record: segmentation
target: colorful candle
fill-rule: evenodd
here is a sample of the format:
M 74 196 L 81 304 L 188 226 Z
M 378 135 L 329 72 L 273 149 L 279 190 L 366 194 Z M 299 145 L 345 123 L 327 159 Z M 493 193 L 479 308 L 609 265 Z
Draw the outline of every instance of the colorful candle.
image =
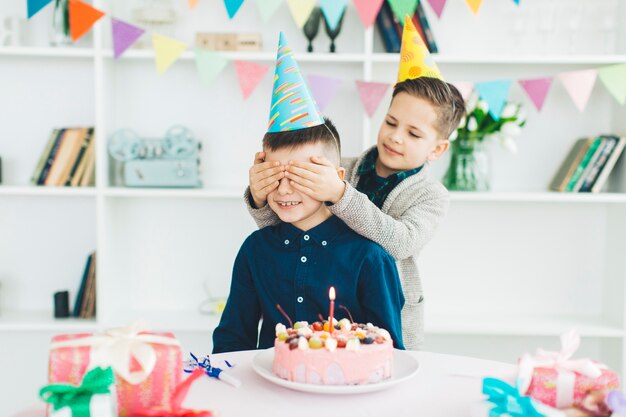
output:
M 335 291 L 334 287 L 330 287 L 329 294 L 330 304 L 329 325 L 329 332 L 332 334 L 334 330 L 334 323 L 333 325 L 334 320 L 333 315 L 334 317 L 334 309 Z

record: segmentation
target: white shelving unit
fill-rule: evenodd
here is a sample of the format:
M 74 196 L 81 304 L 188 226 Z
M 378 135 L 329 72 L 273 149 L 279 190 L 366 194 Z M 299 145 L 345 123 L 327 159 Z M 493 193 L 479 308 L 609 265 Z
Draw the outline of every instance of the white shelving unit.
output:
M 186 349 L 202 354 L 211 351 L 210 333 L 220 318 L 199 313 L 206 282 L 214 295 L 227 296 L 232 263 L 241 243 L 255 227 L 241 200 L 249 166 L 265 130 L 278 29 L 284 31 L 304 72 L 346 79 L 326 111 L 341 131 L 344 155 L 355 156 L 374 143 L 391 91 L 371 121 L 364 116 L 353 79 L 394 82 L 398 55 L 383 53 L 377 30 L 364 30 L 350 5 L 336 54 L 327 53 L 328 41 L 321 29 L 312 54 L 305 53 L 305 41 L 284 7 L 267 25 L 261 24 L 252 2 L 245 2 L 234 21 L 229 21 L 220 0 L 202 2 L 191 12 L 181 2 L 172 36 L 192 44 L 194 31 L 260 31 L 264 39 L 263 52 L 224 54 L 231 59 L 254 61 L 271 66 L 267 76 L 248 100 L 243 102 L 232 67 L 228 67 L 210 88 L 201 85 L 190 50 L 164 75 L 156 75 L 153 50 L 129 50 L 119 61 L 112 58 L 108 16 L 98 23 L 79 49 L 45 47 L 50 11 L 46 10 L 26 24 L 26 47 L 0 47 L 0 111 L 4 132 L 0 142 L 4 182 L 0 189 L 0 351 L 0 387 L 18 382 L 24 391 L 13 404 L 0 405 L 3 416 L 36 401 L 35 390 L 44 383 L 48 339 L 55 333 L 92 331 L 144 319 L 155 329 L 176 331 Z M 510 361 L 538 347 L 557 349 L 559 333 L 575 326 L 584 338 L 580 354 L 600 359 L 626 376 L 626 260 L 626 165 L 622 160 L 606 192 L 598 194 L 564 194 L 545 191 L 549 180 L 574 141 L 581 136 L 626 131 L 625 112 L 599 84 L 594 88 L 587 111 L 579 113 L 556 80 L 541 113 L 536 112 L 518 87 L 512 87 L 510 98 L 526 103 L 530 115 L 515 156 L 492 146 L 493 193 L 452 193 L 450 212 L 437 234 L 419 257 L 426 295 L 426 349 Z M 555 49 L 520 53 L 501 47 L 502 39 L 515 37 L 515 13 L 523 15 L 529 32 L 538 29 L 533 22 L 546 3 L 539 0 L 526 0 L 520 8 L 509 2 L 485 2 L 478 17 L 473 17 L 462 2 L 448 2 L 442 20 L 429 16 L 442 53 L 434 57 L 449 81 L 473 81 L 553 75 L 565 71 L 626 62 L 626 33 L 617 32 L 616 48 L 603 54 L 585 47 L 574 55 Z M 125 189 L 110 182 L 106 138 L 119 128 L 130 128 L 145 136 L 160 136 L 173 124 L 185 124 L 203 143 L 203 189 Z M 27 185 L 51 128 L 70 125 L 95 125 L 97 137 L 97 184 L 91 188 L 46 188 Z M 98 250 L 98 313 L 95 321 L 52 319 L 52 292 L 69 288 L 73 302 L 88 252 Z M 121 0 L 94 0 L 95 6 L 122 20 L 129 20 L 133 3 Z M 1 5 L 0 14 L 24 13 L 18 6 Z M 448 162 L 446 157 L 434 165 L 434 175 L 442 175 Z M 555 37 L 570 38 L 559 24 L 555 24 Z M 589 32 L 584 38 L 599 41 L 606 35 Z M 567 8 L 568 0 L 552 0 L 550 5 Z M 624 17 L 626 10 L 620 3 L 615 15 Z M 596 6 L 600 9 L 613 0 L 601 0 Z M 33 361 L 13 360 L 26 354 Z

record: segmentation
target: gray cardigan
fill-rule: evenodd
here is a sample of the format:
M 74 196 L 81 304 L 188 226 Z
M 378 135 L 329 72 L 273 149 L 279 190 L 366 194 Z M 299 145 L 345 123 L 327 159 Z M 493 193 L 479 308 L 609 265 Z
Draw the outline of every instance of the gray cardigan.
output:
M 402 329 L 404 345 L 408 349 L 420 349 L 423 342 L 423 326 L 424 320 L 422 286 L 416 259 L 424 245 L 430 241 L 440 221 L 446 214 L 449 204 L 448 192 L 443 185 L 428 176 L 430 167 L 428 163 L 417 173 L 400 182 L 388 195 L 381 210 L 369 200 L 366 195 L 356 190 L 359 179 L 358 169 L 371 147 L 358 158 L 342 159 L 342 165 L 346 170 L 346 188 L 343 197 L 335 204 L 329 206 L 330 211 L 344 221 L 348 226 L 361 235 L 379 244 L 395 258 L 399 272 L 406 302 L 402 312 Z M 249 211 L 260 229 L 279 222 L 277 216 L 267 204 L 258 210 L 250 205 L 251 198 L 249 187 L 245 194 L 245 200 Z

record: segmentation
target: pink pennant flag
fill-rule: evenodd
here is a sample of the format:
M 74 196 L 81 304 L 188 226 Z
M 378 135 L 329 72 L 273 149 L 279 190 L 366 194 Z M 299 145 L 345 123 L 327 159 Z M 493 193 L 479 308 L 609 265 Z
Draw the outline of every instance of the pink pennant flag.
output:
M 145 31 L 142 29 L 122 21 L 115 18 L 111 18 L 112 31 L 114 55 L 114 58 L 119 58 Z
M 553 80 L 552 77 L 544 77 L 546 78 L 528 79 L 519 81 L 520 84 L 534 104 L 538 111 L 542 109 L 544 102 Z
M 558 77 L 570 96 L 572 100 L 581 113 L 584 111 L 592 91 L 597 78 L 597 69 L 587 69 L 589 70 L 584 70 L 561 73 Z
M 382 99 L 390 86 L 388 83 L 372 82 L 368 82 L 356 80 L 356 83 L 359 95 L 363 105 L 369 117 L 373 116 L 379 106 Z
M 469 98 L 474 88 L 474 83 L 472 82 L 456 81 L 458 82 L 452 82 L 453 85 L 458 89 L 462 96 L 466 102 Z
M 247 99 L 255 89 L 268 71 L 270 67 L 267 65 L 250 62 L 235 60 L 234 62 L 235 68 L 239 83 L 244 99 Z
M 355 6 L 359 16 L 365 28 L 369 28 L 374 22 L 385 0 L 352 0 Z
M 342 83 L 341 79 L 330 77 L 315 75 L 310 75 L 308 78 L 308 86 L 317 104 L 320 111 L 323 112 L 325 108 L 335 96 L 339 87 Z
M 444 7 L 446 3 L 446 0 L 428 0 L 430 5 L 439 18 L 441 18 L 442 12 Z

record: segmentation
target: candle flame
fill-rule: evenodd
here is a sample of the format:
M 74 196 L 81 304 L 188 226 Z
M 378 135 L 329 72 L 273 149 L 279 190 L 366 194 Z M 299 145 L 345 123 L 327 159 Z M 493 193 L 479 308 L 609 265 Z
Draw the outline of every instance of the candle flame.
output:
M 333 301 L 335 300 L 336 294 L 335 296 L 335 291 L 334 287 L 330 287 L 329 294 L 329 299 Z

